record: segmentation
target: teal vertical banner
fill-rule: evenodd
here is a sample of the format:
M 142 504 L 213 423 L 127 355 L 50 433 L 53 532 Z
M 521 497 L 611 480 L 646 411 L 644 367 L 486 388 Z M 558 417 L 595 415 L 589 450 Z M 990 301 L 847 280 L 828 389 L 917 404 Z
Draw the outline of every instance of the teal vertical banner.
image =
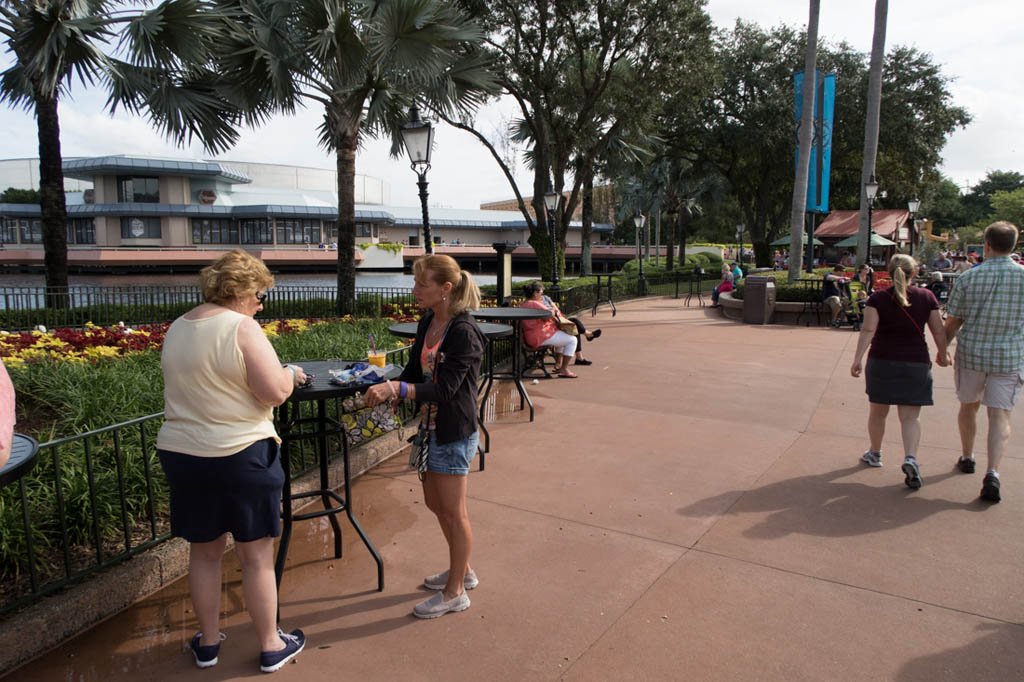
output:
M 835 74 L 823 75 L 816 71 L 812 141 L 811 156 L 809 166 L 807 199 L 806 208 L 808 212 L 828 213 L 830 178 L 832 130 L 834 114 L 836 82 Z M 799 140 L 799 129 L 802 117 L 802 93 L 804 72 L 795 72 L 794 77 L 795 99 L 795 116 L 797 135 Z M 799 161 L 799 144 L 796 145 L 795 160 Z

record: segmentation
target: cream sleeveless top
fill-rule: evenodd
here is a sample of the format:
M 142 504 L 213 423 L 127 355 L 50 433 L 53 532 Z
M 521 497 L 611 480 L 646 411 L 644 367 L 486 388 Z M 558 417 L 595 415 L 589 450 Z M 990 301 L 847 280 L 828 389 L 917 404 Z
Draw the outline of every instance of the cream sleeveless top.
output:
M 245 316 L 230 309 L 211 317 L 191 320 L 180 317 L 172 323 L 165 336 L 161 358 L 164 382 L 165 421 L 157 436 L 158 449 L 205 457 L 222 457 L 232 455 L 263 439 L 272 438 L 280 442 L 272 421 L 272 409 L 259 401 L 248 387 L 246 370 L 242 353 L 237 342 L 237 330 Z

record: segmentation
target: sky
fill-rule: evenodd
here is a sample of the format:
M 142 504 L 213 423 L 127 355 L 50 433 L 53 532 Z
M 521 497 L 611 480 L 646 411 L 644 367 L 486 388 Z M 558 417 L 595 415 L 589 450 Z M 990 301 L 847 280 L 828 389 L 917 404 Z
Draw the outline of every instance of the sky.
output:
M 969 5 L 960 0 L 895 0 L 889 3 L 886 48 L 908 44 L 930 54 L 950 78 L 954 103 L 966 108 L 974 119 L 967 128 L 953 132 L 943 152 L 943 172 L 963 189 L 977 183 L 992 169 L 1024 171 L 1024 88 L 1020 88 L 1024 3 L 1020 0 L 975 0 Z M 60 103 L 62 152 L 65 157 L 116 154 L 132 154 L 179 158 L 212 158 L 197 144 L 182 148 L 171 145 L 141 119 L 120 115 L 113 119 L 103 111 L 104 95 L 74 84 L 71 98 Z M 477 209 L 480 203 L 513 197 L 508 181 L 486 148 L 468 133 L 440 124 L 437 129 L 429 180 L 430 206 Z M 334 168 L 334 158 L 315 143 L 321 112 L 310 108 L 290 117 L 280 117 L 255 130 L 245 131 L 237 145 L 217 159 Z M 767 27 L 784 24 L 804 29 L 808 18 L 808 2 L 794 0 L 708 0 L 707 11 L 718 28 L 730 28 L 738 18 Z M 824 0 L 821 4 L 819 38 L 837 43 L 843 39 L 862 52 L 870 52 L 875 0 Z M 367 140 L 357 158 L 357 173 L 386 179 L 391 185 L 391 203 L 400 206 L 418 206 L 416 178 L 406 159 L 390 159 L 388 142 Z M 22 110 L 0 108 L 0 159 L 38 156 L 34 118 Z M 514 104 L 504 99 L 477 113 L 481 129 L 495 139 L 497 130 L 518 113 Z M 523 192 L 530 192 L 531 177 L 520 168 L 515 176 Z M 9 56 L 0 54 L 0 69 L 8 68 Z

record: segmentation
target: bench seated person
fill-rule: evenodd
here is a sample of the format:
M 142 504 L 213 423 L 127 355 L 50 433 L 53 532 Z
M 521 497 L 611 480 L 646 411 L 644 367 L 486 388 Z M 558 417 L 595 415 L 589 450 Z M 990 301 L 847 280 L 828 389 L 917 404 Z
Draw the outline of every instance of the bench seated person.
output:
M 566 325 L 577 334 L 560 328 L 560 324 L 569 323 L 555 304 L 543 294 L 543 285 L 538 281 L 523 286 L 527 299 L 520 306 L 550 311 L 554 315 L 550 318 L 538 320 L 524 320 L 522 324 L 524 350 L 528 353 L 532 350 L 534 355 L 539 349 L 553 347 L 559 350 L 555 367 L 556 375 L 562 378 L 578 378 L 576 374 L 567 368 L 572 359 L 576 365 L 591 365 L 591 361 L 584 358 L 579 348 L 581 339 L 586 338 L 592 340 L 600 336 L 601 330 L 587 331 L 578 320 Z M 543 370 L 543 354 L 539 365 Z M 544 369 L 545 377 L 549 374 Z M 538 364 L 534 358 L 533 365 Z

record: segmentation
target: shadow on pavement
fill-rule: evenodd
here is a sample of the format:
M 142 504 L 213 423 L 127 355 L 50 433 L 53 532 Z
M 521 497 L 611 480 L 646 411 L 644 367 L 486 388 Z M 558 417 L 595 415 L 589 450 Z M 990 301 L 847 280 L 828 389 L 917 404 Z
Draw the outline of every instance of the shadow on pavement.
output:
M 884 531 L 916 523 L 936 513 L 949 510 L 984 511 L 990 506 L 975 499 L 967 503 L 927 498 L 895 481 L 893 485 L 883 487 L 837 480 L 866 470 L 859 465 L 820 474 L 794 477 L 748 490 L 734 490 L 700 500 L 678 510 L 679 515 L 695 517 L 714 517 L 732 500 L 736 500 L 728 510 L 727 515 L 770 513 L 759 522 L 743 531 L 743 536 L 760 539 L 775 539 L 795 533 L 828 537 L 852 536 Z M 924 474 L 925 486 L 958 475 L 952 471 L 932 475 Z M 892 474 L 891 470 L 881 470 L 880 475 Z

